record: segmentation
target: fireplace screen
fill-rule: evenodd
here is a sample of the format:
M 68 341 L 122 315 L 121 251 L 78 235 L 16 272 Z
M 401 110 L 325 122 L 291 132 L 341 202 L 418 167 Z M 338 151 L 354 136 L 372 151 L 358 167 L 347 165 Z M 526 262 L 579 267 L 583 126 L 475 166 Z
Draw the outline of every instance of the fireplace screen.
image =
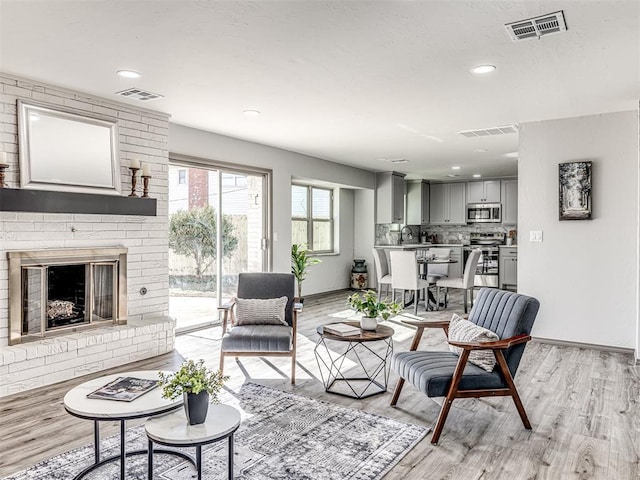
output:
M 62 327 L 66 327 L 102 321 L 112 321 L 115 309 L 116 263 L 57 265 L 42 267 L 23 267 L 23 316 L 22 335 L 32 335 Z
M 109 323 L 114 324 L 126 324 L 126 248 L 104 248 L 89 250 L 71 250 L 19 252 L 8 252 L 10 267 L 10 344 L 41 338 L 60 330 L 82 328 Z

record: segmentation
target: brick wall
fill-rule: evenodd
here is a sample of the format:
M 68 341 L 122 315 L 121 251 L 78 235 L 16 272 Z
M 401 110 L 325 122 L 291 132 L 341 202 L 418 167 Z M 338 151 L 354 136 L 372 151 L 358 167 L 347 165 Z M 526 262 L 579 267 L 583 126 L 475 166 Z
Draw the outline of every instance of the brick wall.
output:
M 91 114 L 118 121 L 119 152 L 121 168 L 122 194 L 127 195 L 130 188 L 129 163 L 135 158 L 151 166 L 150 196 L 157 199 L 158 215 L 154 217 L 136 216 L 0 212 L 0 355 L 8 342 L 8 266 L 6 252 L 10 250 L 30 250 L 46 248 L 69 248 L 123 246 L 128 247 L 128 317 L 130 322 L 165 315 L 168 311 L 167 177 L 168 173 L 168 115 L 130 106 L 106 99 L 0 73 L 0 150 L 8 153 L 9 168 L 6 172 L 6 183 L 9 188 L 19 188 L 18 132 L 16 103 L 18 99 L 35 101 L 74 110 L 79 114 Z M 139 293 L 143 285 L 149 292 L 143 296 Z

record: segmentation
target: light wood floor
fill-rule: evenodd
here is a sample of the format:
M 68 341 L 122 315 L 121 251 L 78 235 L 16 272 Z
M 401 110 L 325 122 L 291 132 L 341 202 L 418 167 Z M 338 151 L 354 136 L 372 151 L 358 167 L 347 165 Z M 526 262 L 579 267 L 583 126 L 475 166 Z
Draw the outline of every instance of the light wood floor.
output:
M 387 475 L 386 479 L 465 479 L 598 479 L 615 480 L 640 479 L 640 367 L 634 366 L 630 355 L 544 344 L 533 341 L 528 346 L 515 380 L 533 427 L 532 431 L 525 431 L 510 399 L 456 400 L 438 446 L 431 446 L 429 435 L 417 446 Z M 175 352 L 92 375 L 0 399 L 0 478 L 46 458 L 92 441 L 92 423 L 69 416 L 63 409 L 62 399 L 66 391 L 78 383 L 103 374 L 138 369 L 173 369 L 185 358 L 205 358 L 212 367 L 217 367 L 220 329 L 215 328 L 177 337 Z M 344 310 L 347 291 L 307 298 L 300 321 L 297 383 L 292 387 L 288 381 L 289 359 L 245 358 L 227 360 L 226 373 L 232 376 L 226 387 L 235 391 L 243 382 L 250 381 L 422 425 L 433 426 L 440 406 L 407 384 L 396 409 L 389 407 L 391 392 L 363 400 L 355 400 L 324 393 L 314 353 L 316 324 L 329 322 L 328 314 Z M 420 348 L 446 349 L 445 337 L 440 330 L 425 333 Z M 396 332 L 394 338 L 396 351 L 407 349 L 414 331 L 401 325 L 392 325 Z M 445 312 L 425 313 L 422 307 L 419 314 L 449 318 L 453 311 L 461 311 L 458 297 Z M 103 435 L 116 433 L 115 424 L 102 430 Z M 390 391 L 397 380 L 393 375 Z

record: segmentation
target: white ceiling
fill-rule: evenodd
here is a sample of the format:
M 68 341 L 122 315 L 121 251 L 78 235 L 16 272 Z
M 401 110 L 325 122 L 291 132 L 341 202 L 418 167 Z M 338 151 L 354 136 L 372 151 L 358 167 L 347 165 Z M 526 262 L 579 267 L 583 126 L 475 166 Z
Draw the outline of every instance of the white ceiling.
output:
M 640 1 L 309 1 L 90 1 L 82 0 L 14 1 L 0 0 L 0 70 L 118 100 L 114 92 L 136 86 L 165 96 L 149 103 L 122 100 L 171 114 L 173 122 L 374 170 L 398 170 L 420 178 L 445 179 L 452 165 L 461 165 L 460 179 L 477 172 L 486 177 L 516 174 L 518 162 L 503 155 L 517 150 L 517 135 L 468 139 L 455 131 L 555 118 L 637 109 L 640 96 Z M 568 32 L 515 43 L 507 35 L 503 24 L 564 9 Z M 496 64 L 497 72 L 481 77 L 468 72 L 473 65 Z M 115 76 L 116 69 L 135 69 L 144 75 L 136 81 Z M 262 116 L 250 119 L 242 114 L 242 109 L 260 109 Z M 394 165 L 379 158 L 406 158 L 410 163 Z

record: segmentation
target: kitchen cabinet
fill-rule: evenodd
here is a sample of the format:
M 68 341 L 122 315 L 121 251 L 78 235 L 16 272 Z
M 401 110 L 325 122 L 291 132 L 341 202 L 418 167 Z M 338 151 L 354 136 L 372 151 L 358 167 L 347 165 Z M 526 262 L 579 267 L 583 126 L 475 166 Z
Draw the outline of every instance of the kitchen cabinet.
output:
M 448 225 L 457 224 L 462 225 L 466 223 L 466 192 L 465 183 L 445 183 L 441 184 L 430 184 L 430 224 L 435 225 Z
M 506 225 L 517 225 L 518 193 L 518 182 L 516 178 L 511 180 L 502 180 L 502 223 Z
M 380 172 L 376 174 L 377 181 L 376 192 L 376 199 L 377 203 L 376 212 L 376 223 L 380 224 L 399 223 L 405 223 L 404 219 L 405 175 L 397 172 Z
M 501 289 L 510 289 L 517 290 L 517 247 L 500 247 L 499 260 L 500 264 L 499 271 L 499 285 Z
M 421 225 L 429 223 L 429 197 L 430 193 L 429 184 L 424 180 L 413 180 L 407 181 L 406 188 L 406 216 L 405 223 L 409 225 Z
M 501 203 L 501 184 L 500 180 L 486 180 L 488 181 L 467 182 L 467 203 Z

